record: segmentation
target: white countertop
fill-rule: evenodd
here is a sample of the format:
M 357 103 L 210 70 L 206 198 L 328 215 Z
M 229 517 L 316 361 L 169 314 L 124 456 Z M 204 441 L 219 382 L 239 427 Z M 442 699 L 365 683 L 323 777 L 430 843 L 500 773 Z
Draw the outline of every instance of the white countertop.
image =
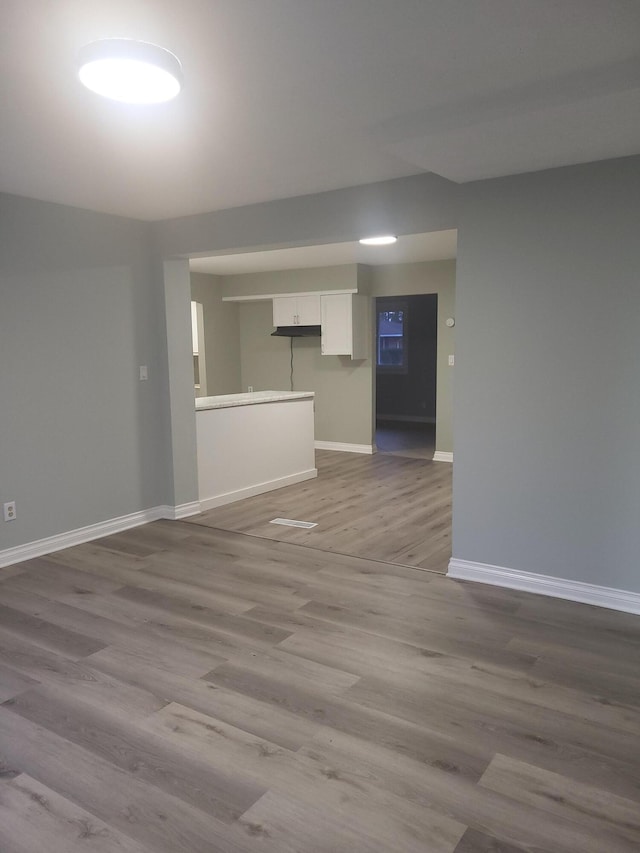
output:
M 211 396 L 196 398 L 195 403 L 196 411 L 268 403 L 310 398 L 314 398 L 314 392 L 297 392 L 265 390 L 235 394 Z

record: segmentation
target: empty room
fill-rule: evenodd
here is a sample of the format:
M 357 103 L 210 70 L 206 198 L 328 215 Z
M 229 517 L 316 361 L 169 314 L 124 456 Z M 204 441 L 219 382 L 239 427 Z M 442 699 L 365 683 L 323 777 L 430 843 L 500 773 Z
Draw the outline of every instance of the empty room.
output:
M 170 3 L 166 0 L 4 0 L 0 56 L 5 81 L 0 100 L 0 847 L 1 853 L 388 853 L 630 853 L 640 846 L 640 458 L 637 451 L 640 290 L 640 6 L 623 0 L 573 2 L 410 0 L 279 0 Z

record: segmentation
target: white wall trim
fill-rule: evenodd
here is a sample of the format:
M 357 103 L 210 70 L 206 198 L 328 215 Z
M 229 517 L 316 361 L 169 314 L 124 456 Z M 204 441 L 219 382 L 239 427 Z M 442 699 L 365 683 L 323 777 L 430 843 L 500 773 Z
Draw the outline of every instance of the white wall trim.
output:
M 183 518 L 200 512 L 200 504 L 195 502 L 176 507 L 164 506 L 155 507 L 48 537 L 0 551 L 0 568 L 34 558 L 120 532 L 164 518 L 173 519 Z
M 640 615 L 640 593 L 539 574 L 452 558 L 449 563 L 447 576 L 456 579 L 473 581 L 579 602 Z
M 201 511 L 201 506 L 199 501 L 192 502 L 173 507 L 166 505 L 158 508 L 163 514 L 159 517 L 174 520 L 178 520 L 199 514 Z
M 453 463 L 453 452 L 439 451 L 435 451 L 433 458 L 433 462 L 442 462 Z
M 366 454 L 371 454 L 375 451 L 373 445 L 357 444 L 327 441 L 319 441 L 315 440 L 314 445 L 315 449 L 357 453 Z
M 315 296 L 345 294 L 355 294 L 358 292 L 356 288 L 348 288 L 346 289 L 324 290 L 318 290 L 302 292 L 290 292 L 265 294 L 230 296 L 223 296 L 221 301 L 230 302 L 248 302 L 268 300 L 284 297 L 292 297 Z
M 305 471 L 239 489 L 207 498 L 201 498 L 200 503 L 201 512 L 240 500 L 301 482 L 310 479 L 317 477 L 318 473 L 317 469 L 313 468 Z

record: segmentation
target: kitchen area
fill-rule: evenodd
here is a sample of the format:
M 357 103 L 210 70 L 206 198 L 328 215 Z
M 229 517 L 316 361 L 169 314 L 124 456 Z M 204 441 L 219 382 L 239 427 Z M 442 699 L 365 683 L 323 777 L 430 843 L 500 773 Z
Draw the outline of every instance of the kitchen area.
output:
M 369 352 L 370 298 L 357 292 L 355 279 L 348 280 L 347 287 L 323 291 L 268 293 L 258 291 L 253 293 L 226 292 L 212 276 L 192 276 L 192 328 L 199 492 L 202 511 L 316 477 L 315 450 L 319 445 L 316 432 L 317 411 L 316 388 L 323 389 L 315 374 L 323 372 L 314 366 L 318 359 L 331 359 L 331 366 L 352 375 L 366 361 Z M 370 433 L 367 429 L 368 443 L 366 452 L 372 452 Z
M 192 523 L 322 550 L 444 572 L 450 555 L 450 488 L 452 460 L 451 415 L 453 327 L 446 321 L 454 315 L 455 258 L 420 260 L 421 255 L 454 255 L 455 234 L 405 238 L 403 251 L 410 247 L 418 261 L 381 264 L 332 262 L 331 247 L 279 250 L 190 261 L 191 298 L 201 315 L 202 340 L 194 348 L 194 386 L 200 512 Z M 388 400 L 379 390 L 376 316 L 389 300 L 408 299 L 410 336 L 432 338 L 437 363 L 435 412 L 433 457 L 414 458 L 376 451 L 376 399 L 379 394 L 384 415 L 390 415 Z M 430 301 L 434 309 L 432 326 L 413 325 L 419 318 L 413 299 Z M 396 383 L 406 384 L 419 362 L 412 345 L 408 345 L 409 373 L 396 376 Z

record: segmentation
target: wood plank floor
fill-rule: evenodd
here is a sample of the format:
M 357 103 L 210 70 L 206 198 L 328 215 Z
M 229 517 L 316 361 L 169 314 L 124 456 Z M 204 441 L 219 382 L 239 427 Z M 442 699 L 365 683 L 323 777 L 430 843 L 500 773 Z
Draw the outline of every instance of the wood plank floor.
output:
M 305 546 L 317 549 L 446 573 L 451 551 L 451 465 L 424 459 L 403 457 L 383 453 L 368 455 L 316 450 L 318 478 L 210 510 L 190 519 L 192 523 Z M 270 524 L 277 517 L 315 522 L 318 526 L 310 530 Z
M 178 522 L 159 522 L 20 564 L 0 576 L 0 850 L 4 853 L 302 853 L 629 853 L 640 849 L 640 619 L 631 615 L 479 585 L 456 582 L 436 574 Z

